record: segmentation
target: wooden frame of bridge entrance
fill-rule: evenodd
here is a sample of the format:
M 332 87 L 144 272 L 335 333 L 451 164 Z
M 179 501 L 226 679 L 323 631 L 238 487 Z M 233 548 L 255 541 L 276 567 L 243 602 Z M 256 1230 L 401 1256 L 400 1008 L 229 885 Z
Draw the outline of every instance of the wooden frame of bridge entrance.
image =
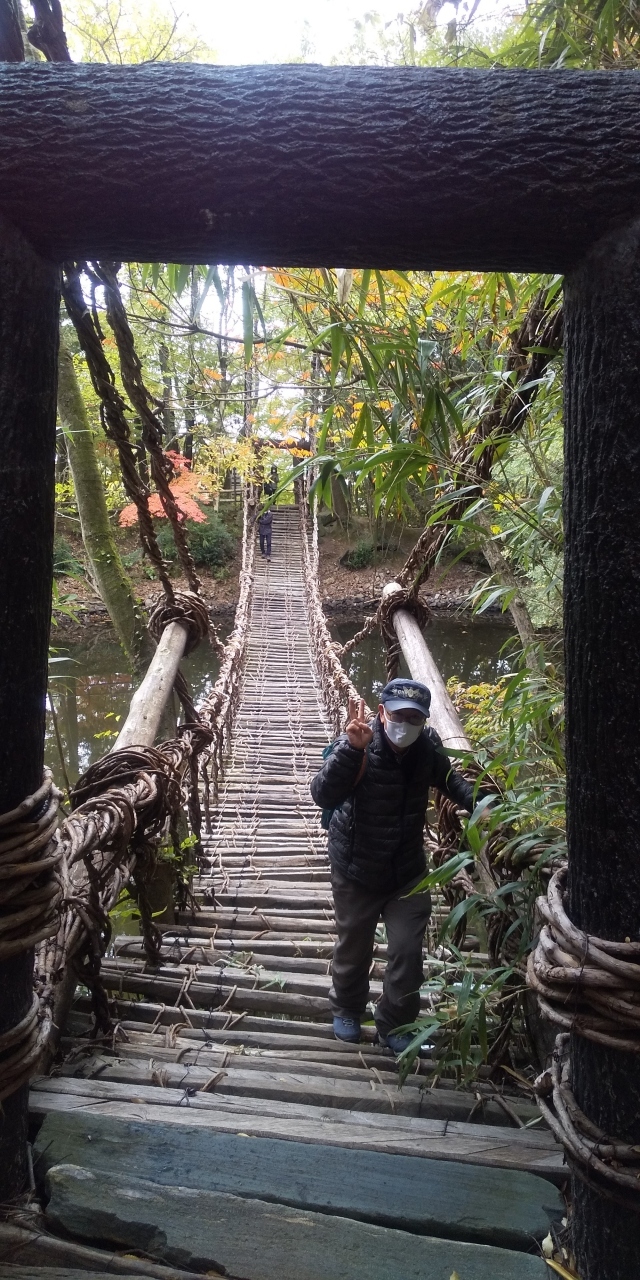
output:
M 64 258 L 311 265 L 344 263 L 352 267 L 560 271 L 566 273 L 566 593 L 565 602 L 570 912 L 581 929 L 614 939 L 640 937 L 640 813 L 638 716 L 640 585 L 640 78 L 634 72 L 542 72 L 303 67 L 221 68 L 179 65 L 131 67 L 2 64 L 0 68 L 0 421 L 3 466 L 0 475 L 0 813 L 36 789 L 41 775 L 52 557 L 58 265 Z M 602 1130 L 640 1143 L 640 1059 L 574 1038 L 574 1088 L 580 1105 Z M 583 1280 L 627 1280 L 635 1271 L 640 1218 L 576 1182 L 576 1247 Z M 0 1188 L 5 1197 L 17 1191 L 24 1173 L 26 1090 L 4 1102 Z M 0 985 L 0 1033 L 20 1020 L 30 1003 L 31 962 L 20 958 L 3 967 Z

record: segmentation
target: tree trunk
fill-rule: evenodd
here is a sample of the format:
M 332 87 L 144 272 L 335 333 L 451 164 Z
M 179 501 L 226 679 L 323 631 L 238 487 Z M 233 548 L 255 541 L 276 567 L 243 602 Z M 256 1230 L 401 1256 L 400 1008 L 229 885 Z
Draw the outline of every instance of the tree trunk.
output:
M 7 64 L 0 68 L 0 207 L 40 249 L 59 260 L 316 265 L 320 262 L 348 262 L 351 268 L 562 271 L 578 264 L 594 241 L 637 215 L 640 198 L 640 77 L 615 71 L 557 71 L 289 65 L 241 67 L 161 63 L 150 66 Z
M 0 220 L 0 433 L 4 459 L 0 474 L 0 600 L 2 607 L 2 627 L 0 631 L 0 814 L 13 808 L 39 787 L 42 781 L 53 557 L 56 385 L 59 300 L 58 270 L 41 260 L 14 229 Z M 25 1180 L 28 1088 L 24 1086 L 3 1102 L 0 1114 L 0 1201 L 20 1193 Z M 0 1035 L 14 1026 L 28 1013 L 32 998 L 33 950 L 0 964 Z
M 500 585 L 505 586 L 517 592 L 509 605 L 509 611 L 517 630 L 524 649 L 531 648 L 538 643 L 534 627 L 526 605 L 521 595 L 521 588 L 508 560 L 499 545 L 491 535 L 490 521 L 482 512 L 475 517 L 483 530 L 481 549 L 489 565 L 500 581 Z
M 164 448 L 168 450 L 175 447 L 175 414 L 173 404 L 173 381 L 170 366 L 170 352 L 166 343 L 161 342 L 158 351 L 158 358 L 163 380 L 163 397 L 161 415 L 163 424 L 164 440 Z
M 0 0 L 0 62 L 24 62 L 25 53 L 20 21 L 16 4 L 16 0 Z
M 640 356 L 640 222 L 598 245 L 566 282 L 567 366 L 565 527 L 566 535 L 565 602 L 569 873 L 569 913 L 579 928 L 609 940 L 638 940 L 640 936 L 640 738 L 638 722 L 638 637 L 640 633 L 640 398 L 637 391 Z M 572 1037 L 573 1085 L 579 1107 L 606 1133 L 629 1143 L 640 1143 L 640 1056 L 603 1048 L 577 1036 Z M 629 1211 L 574 1179 L 573 1239 L 581 1280 L 628 1280 L 637 1273 L 640 1248 L 640 1214 Z
M 139 670 L 150 661 L 155 647 L 146 629 L 142 603 L 136 596 L 127 575 L 111 529 L 92 431 L 73 365 L 71 353 L 60 344 L 58 402 L 60 416 L 65 428 L 68 454 L 80 519 L 83 540 L 99 592 L 106 607 L 119 640 L 135 670 Z
M 343 528 L 348 529 L 349 523 L 349 508 L 346 489 L 346 484 L 342 478 L 332 474 L 331 479 L 331 491 L 333 511 Z M 374 530 L 374 542 L 375 540 L 375 528 Z

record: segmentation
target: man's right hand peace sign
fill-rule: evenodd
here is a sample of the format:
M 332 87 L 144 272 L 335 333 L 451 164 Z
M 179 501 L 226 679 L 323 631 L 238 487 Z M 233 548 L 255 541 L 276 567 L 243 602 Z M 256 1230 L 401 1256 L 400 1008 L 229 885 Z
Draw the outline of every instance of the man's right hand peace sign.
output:
M 373 731 L 365 719 L 365 707 L 364 700 L 360 699 L 359 706 L 355 699 L 349 698 L 348 721 L 345 732 L 351 746 L 360 750 L 366 749 L 373 737 Z

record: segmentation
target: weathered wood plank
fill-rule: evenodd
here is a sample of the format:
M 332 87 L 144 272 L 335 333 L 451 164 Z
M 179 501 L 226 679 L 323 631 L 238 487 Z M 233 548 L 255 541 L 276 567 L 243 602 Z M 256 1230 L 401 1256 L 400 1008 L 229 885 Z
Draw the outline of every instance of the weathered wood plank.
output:
M 478 1122 L 501 1123 L 505 1112 L 488 1096 L 482 1109 L 473 1108 L 475 1103 L 463 1091 L 424 1089 L 424 1077 L 413 1077 L 401 1088 L 395 1075 L 387 1082 L 380 1071 L 368 1073 L 354 1072 L 322 1075 L 308 1071 L 303 1063 L 275 1064 L 263 1059 L 255 1059 L 249 1068 L 241 1057 L 230 1057 L 215 1086 L 217 1096 L 248 1096 L 259 1100 L 270 1098 L 332 1108 L 380 1112 L 397 1116 L 417 1116 L 466 1121 L 471 1111 L 475 1109 Z M 98 1076 L 101 1082 L 109 1081 L 150 1085 L 156 1084 L 153 1066 L 143 1059 L 103 1055 L 87 1059 L 79 1065 L 63 1064 L 58 1078 L 78 1080 Z M 179 1064 L 167 1062 L 162 1069 L 163 1085 L 199 1090 L 210 1081 L 212 1073 L 207 1067 L 189 1063 L 184 1054 Z M 539 1119 L 535 1106 L 517 1103 L 517 1113 L 528 1122 Z
M 0 81 L 0 164 L 3 174 L 2 210 L 45 255 L 58 259 L 102 257 L 134 261 L 239 262 L 303 265 L 347 260 L 353 265 L 419 269 L 564 271 L 609 229 L 633 220 L 640 208 L 640 168 L 637 161 L 640 88 L 634 76 L 602 71 L 437 70 L 421 68 L 279 66 L 249 67 L 168 64 L 134 67 L 6 63 Z M 175 159 L 162 201 L 157 201 L 156 183 L 170 153 Z M 553 164 L 549 164 L 549 138 L 553 138 Z M 47 220 L 38 216 L 46 199 Z M 134 165 L 136 184 L 127 180 Z
M 114 1272 L 98 1271 L 88 1272 L 84 1270 L 80 1273 L 77 1269 L 41 1267 L 6 1265 L 0 1262 L 0 1280 L 113 1280 Z
M 85 1116 L 102 1115 L 144 1123 L 190 1124 L 219 1132 L 243 1133 L 258 1137 L 277 1137 L 288 1141 L 380 1151 L 534 1172 L 562 1184 L 567 1179 L 562 1155 L 549 1134 L 418 1118 L 312 1107 L 298 1103 L 262 1100 L 258 1111 L 253 1099 L 204 1094 L 184 1095 L 186 1091 L 122 1085 L 97 1081 L 75 1081 L 72 1094 L 67 1082 L 43 1081 L 32 1084 L 31 1111 L 37 1117 L 56 1112 L 78 1112 Z
M 183 1003 L 187 1008 L 196 1007 L 211 1009 L 223 1008 L 230 1011 L 258 1010 L 276 1013 L 295 1013 L 307 1018 L 328 1020 L 330 1016 L 329 1002 L 326 998 L 308 995 L 295 995 L 271 989 L 247 989 L 240 983 L 220 982 L 217 987 L 211 983 L 196 981 L 190 983 L 185 995 L 178 1000 L 183 984 L 168 977 L 154 977 L 131 971 L 126 972 L 105 964 L 102 971 L 102 981 L 107 990 L 123 993 L 136 993 L 149 995 L 172 1004 Z

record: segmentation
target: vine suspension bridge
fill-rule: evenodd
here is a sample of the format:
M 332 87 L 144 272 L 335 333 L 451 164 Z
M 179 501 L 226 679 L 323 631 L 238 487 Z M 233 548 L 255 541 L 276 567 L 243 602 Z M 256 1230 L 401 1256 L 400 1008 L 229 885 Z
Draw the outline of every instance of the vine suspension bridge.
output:
M 31 1114 L 35 1126 L 34 1171 L 50 1196 L 45 1220 L 13 1219 L 1 1229 L 13 1255 L 0 1276 L 72 1276 L 74 1267 L 99 1275 L 95 1243 L 138 1251 L 148 1261 L 116 1261 L 121 1274 L 170 1275 L 221 1274 L 265 1280 L 272 1276 L 313 1278 L 410 1276 L 447 1280 L 456 1271 L 464 1280 L 547 1275 L 538 1244 L 564 1210 L 558 1189 L 566 1180 L 561 1150 L 531 1105 L 480 1084 L 472 1091 L 430 1086 L 430 1059 L 418 1059 L 402 1086 L 395 1058 L 375 1043 L 374 1026 L 364 1026 L 360 1045 L 333 1038 L 328 996 L 334 928 L 326 843 L 308 786 L 327 743 L 339 727 L 341 705 L 356 692 L 342 668 L 322 613 L 317 580 L 317 541 L 310 544 L 302 494 L 299 505 L 275 509 L 272 562 L 255 561 L 254 533 L 246 517 L 240 597 L 236 621 L 209 704 L 209 760 L 215 776 L 215 795 L 199 788 L 206 819 L 191 896 L 172 921 L 155 927 L 148 911 L 144 937 L 117 936 L 97 963 L 94 917 L 113 903 L 142 858 L 145 844 L 100 823 L 100 806 L 124 799 L 113 766 L 120 746 L 138 825 L 159 835 L 167 822 L 163 807 L 150 814 L 148 788 L 175 811 L 179 799 L 156 785 L 163 771 L 193 778 L 194 743 L 188 734 L 137 762 L 141 774 L 132 784 L 136 737 L 149 712 L 141 690 L 158 710 L 157 685 L 167 689 L 178 665 L 156 651 L 156 694 L 150 669 L 114 751 L 84 777 L 102 797 L 85 800 L 61 826 L 92 831 L 83 860 L 66 859 L 67 931 L 40 944 L 38 968 L 49 1071 L 31 1082 Z M 381 933 L 371 971 L 371 997 L 379 993 L 387 954 Z M 52 983 L 52 972 L 74 956 L 81 983 L 73 995 L 76 977 Z M 75 906 L 87 888 L 83 918 L 90 933 L 78 932 Z M 181 632 L 178 650 L 184 649 L 185 629 L 170 620 L 163 637 Z M 476 971 L 488 963 L 474 939 Z M 427 971 L 442 963 L 425 952 Z M 436 919 L 448 908 L 436 898 Z

